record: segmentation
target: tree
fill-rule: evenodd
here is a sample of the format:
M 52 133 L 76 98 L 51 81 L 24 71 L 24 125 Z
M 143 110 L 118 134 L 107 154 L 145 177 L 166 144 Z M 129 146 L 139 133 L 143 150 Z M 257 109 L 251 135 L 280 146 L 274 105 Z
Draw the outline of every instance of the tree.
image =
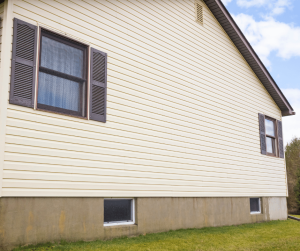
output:
M 294 137 L 291 141 L 291 142 L 287 144 L 285 149 L 286 167 L 287 171 L 288 189 L 289 196 L 287 201 L 288 205 L 288 209 L 289 213 L 295 213 L 300 211 L 300 138 L 299 138 Z

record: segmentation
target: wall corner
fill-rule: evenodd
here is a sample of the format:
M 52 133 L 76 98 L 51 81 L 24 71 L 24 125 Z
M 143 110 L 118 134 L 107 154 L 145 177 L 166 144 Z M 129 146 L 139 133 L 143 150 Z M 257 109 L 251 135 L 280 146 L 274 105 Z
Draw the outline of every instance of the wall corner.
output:
M 12 36 L 13 18 L 13 0 L 4 0 L 4 9 L 2 25 L 2 37 L 1 52 L 0 83 L 0 197 L 2 197 L 2 184 L 4 164 L 4 155 L 5 145 L 6 127 L 7 111 L 8 101 L 8 97 L 10 78 L 10 63 L 9 63 L 11 55 L 11 47 L 12 39 L 11 41 Z

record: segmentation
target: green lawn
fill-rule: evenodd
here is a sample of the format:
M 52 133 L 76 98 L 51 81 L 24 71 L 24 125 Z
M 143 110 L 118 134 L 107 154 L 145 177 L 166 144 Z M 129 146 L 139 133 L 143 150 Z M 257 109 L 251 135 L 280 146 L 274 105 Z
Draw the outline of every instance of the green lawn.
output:
M 291 216 L 298 218 L 300 218 L 300 215 L 294 215 L 288 214 Z
M 171 231 L 163 233 L 153 234 L 129 238 L 120 238 L 107 241 L 82 242 L 70 243 L 62 242 L 59 244 L 46 244 L 35 246 L 30 246 L 14 249 L 17 250 L 29 250 L 33 251 L 50 250 L 113 250 L 128 250 L 132 251 L 141 250 L 199 250 L 288 250 L 300 250 L 300 222 L 289 219 L 285 221 L 275 221 L 263 223 L 251 224 L 247 224 L 238 226 L 220 227 Z

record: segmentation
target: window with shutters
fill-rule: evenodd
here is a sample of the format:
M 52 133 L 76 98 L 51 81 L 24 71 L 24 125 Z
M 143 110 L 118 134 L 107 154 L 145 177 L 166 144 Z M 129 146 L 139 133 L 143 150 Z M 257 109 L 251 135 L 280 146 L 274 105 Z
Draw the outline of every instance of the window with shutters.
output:
M 277 143 L 276 134 L 276 120 L 272 119 L 273 118 L 266 117 L 265 119 L 266 137 L 266 147 L 267 155 L 277 156 L 276 155 L 277 150 L 277 146 L 276 141 Z
M 85 117 L 86 113 L 87 65 L 87 47 L 76 42 L 44 30 L 42 30 L 40 38 L 39 71 L 38 84 L 37 107 L 39 109 L 49 110 L 63 113 Z
M 14 28 L 12 58 L 12 68 L 9 103 L 36 109 L 49 111 L 87 118 L 89 114 L 89 119 L 102 122 L 106 122 L 107 69 L 107 54 L 91 47 L 89 52 L 89 47 L 77 41 L 42 28 L 39 31 L 39 42 L 38 44 L 37 27 L 16 18 L 14 20 Z M 88 81 L 88 74 L 90 78 Z
M 259 123 L 260 137 L 261 149 L 261 153 L 265 155 L 277 157 L 284 158 L 284 150 L 282 134 L 282 122 L 273 118 L 266 116 L 262 114 L 259 114 Z

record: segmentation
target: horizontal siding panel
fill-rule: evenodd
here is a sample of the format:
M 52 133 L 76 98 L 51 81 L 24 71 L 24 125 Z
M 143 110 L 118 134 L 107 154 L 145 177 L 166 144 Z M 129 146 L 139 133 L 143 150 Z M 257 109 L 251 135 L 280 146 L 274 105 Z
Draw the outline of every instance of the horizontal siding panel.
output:
M 147 162 L 146 164 L 142 165 L 137 162 L 139 161 L 131 160 L 130 162 L 130 158 L 127 162 L 122 158 L 118 158 L 120 159 L 110 157 L 99 162 L 92 160 L 87 160 L 67 158 L 63 157 L 39 155 L 32 153 L 27 154 L 21 153 L 7 152 L 5 156 L 5 161 L 15 162 L 19 162 L 40 164 L 59 165 L 79 167 L 96 168 L 102 167 L 103 168 L 118 168 L 122 167 L 126 170 L 129 168 L 130 171 L 133 166 L 138 170 L 148 170 L 151 175 L 150 169 L 156 170 L 160 169 L 164 172 L 168 169 L 173 170 L 177 169 L 184 170 L 196 171 L 205 169 L 209 171 L 212 166 L 214 172 L 215 168 L 223 168 L 226 172 L 228 168 L 229 171 L 235 170 L 239 174 L 239 170 L 256 173 L 257 175 L 262 177 L 276 175 L 280 175 L 282 179 L 286 171 L 281 167 L 273 167 L 273 169 L 264 169 L 259 166 L 255 169 L 255 165 L 249 165 L 248 167 L 243 163 L 239 163 L 235 165 L 221 161 L 217 162 L 207 161 L 203 160 L 201 166 L 189 165 L 181 165 L 173 163 L 168 165 L 161 162 L 159 163 L 151 163 Z M 122 159 L 122 161 L 118 160 Z
M 214 103 L 212 101 L 212 109 L 219 104 L 217 103 L 222 103 L 226 106 L 233 106 L 233 103 L 240 108 L 241 99 L 245 99 L 249 100 L 249 105 L 253 107 L 259 107 L 270 111 L 274 113 L 274 102 L 273 100 L 269 102 L 261 103 L 259 99 L 260 95 L 259 93 L 256 93 L 256 99 L 251 100 L 249 92 L 246 96 L 246 90 L 242 96 L 243 90 L 226 89 L 224 90 L 217 88 L 221 85 L 232 88 L 229 84 L 221 79 L 220 78 L 218 82 L 215 78 L 212 82 L 211 79 L 207 79 L 202 75 L 200 74 L 203 79 L 196 81 L 197 85 L 189 85 L 189 83 L 185 81 L 178 83 L 173 82 L 179 79 L 169 78 L 163 78 L 158 76 L 151 73 L 144 67 L 146 69 L 140 69 L 137 64 L 131 65 L 123 62 L 118 59 L 112 57 L 109 59 L 110 65 L 109 70 L 119 71 L 120 68 L 124 69 L 128 68 L 128 65 L 132 66 L 134 69 L 133 73 L 133 77 L 138 78 L 142 75 L 148 78 L 148 82 L 152 83 L 154 78 L 159 83 L 171 84 L 171 88 L 175 88 L 175 91 L 181 91 L 182 95 L 189 96 L 197 96 L 201 97 L 205 96 L 206 102 L 208 102 L 213 98 L 213 93 L 218 100 L 218 101 Z M 210 87 L 210 89 L 205 86 L 201 83 L 207 83 Z M 118 70 L 114 69 L 118 66 Z M 250 108 L 246 108 L 245 107 L 246 111 Z M 207 98 L 208 95 L 211 98 Z
M 134 163 L 135 158 L 138 163 L 138 159 L 147 160 L 151 163 L 154 158 L 156 162 L 167 162 L 171 164 L 176 163 L 188 165 L 198 165 L 202 164 L 202 161 L 206 160 L 210 157 L 212 161 L 216 161 L 217 158 L 220 162 L 233 161 L 229 163 L 235 163 L 234 161 L 243 163 L 244 162 L 255 165 L 261 163 L 250 155 L 240 153 L 238 158 L 232 152 L 218 149 L 214 151 L 204 146 L 199 146 L 198 153 L 194 158 L 184 154 L 178 154 L 177 157 L 173 156 L 164 155 L 163 152 L 155 154 L 147 151 L 146 153 L 141 151 L 137 152 L 132 150 L 120 149 L 105 147 L 101 147 L 85 146 L 67 143 L 53 142 L 49 141 L 47 147 L 44 146 L 44 140 L 32 139 L 25 137 L 21 137 L 7 136 L 6 140 L 7 144 L 7 149 L 12 149 L 7 151 L 13 152 L 12 148 L 16 148 L 19 146 L 29 146 L 25 148 L 34 147 L 38 149 L 37 151 L 42 151 L 43 147 L 47 149 L 47 153 L 52 152 L 56 152 L 58 149 L 61 154 L 64 150 L 62 157 L 68 154 L 68 158 L 78 158 L 89 159 L 88 155 L 95 155 L 90 157 L 91 160 L 98 157 L 104 159 L 106 158 L 100 155 L 111 156 L 115 156 L 125 158 L 132 158 Z M 61 156 L 54 153 L 52 156 Z M 270 169 L 274 169 L 273 165 Z M 35 152 L 32 148 L 32 153 Z M 17 146 L 10 146 L 15 145 Z
M 2 196 L 99 196 L 103 197 L 154 196 L 214 197 L 233 196 L 286 196 L 284 160 L 261 155 L 257 113 L 263 113 L 281 120 L 281 113 L 277 106 L 232 42 L 208 9 L 204 8 L 205 26 L 198 25 L 194 20 L 194 1 L 84 1 L 25 1 L 15 0 L 14 5 L 14 16 L 30 23 L 44 25 L 108 53 L 108 70 L 107 123 L 103 123 L 15 106 L 8 104 L 5 152 L 5 160 Z
M 269 193 L 276 187 L 255 188 L 254 184 L 251 188 L 243 188 L 239 186 L 235 188 L 229 185 L 226 187 L 218 187 L 204 186 L 200 187 L 190 186 L 171 185 L 147 184 L 126 184 L 118 182 L 119 183 L 112 183 L 108 181 L 107 183 L 79 182 L 65 182 L 55 181 L 39 180 L 41 181 L 33 180 L 25 180 L 3 179 L 3 187 L 12 188 L 19 188 L 42 189 L 57 189 L 80 190 L 97 190 L 101 193 L 101 190 L 126 190 L 155 191 L 190 192 L 199 192 L 216 193 L 221 192 L 234 193 L 238 194 L 244 193 L 251 189 L 253 193 L 258 192 L 264 190 Z
M 153 134 L 153 130 L 139 132 L 134 128 L 130 131 L 125 129 L 123 125 L 121 129 L 116 129 L 114 130 L 103 128 L 100 133 L 92 127 L 80 129 L 82 127 L 67 127 L 60 125 L 53 126 L 46 123 L 38 122 L 38 124 L 34 121 L 23 121 L 9 118 L 8 121 L 7 135 L 13 135 L 39 137 L 46 140 L 62 140 L 61 136 L 66 135 L 69 141 L 80 143 L 83 138 L 105 141 L 119 142 L 126 145 L 151 146 L 161 150 L 165 149 L 174 152 L 184 152 L 188 154 L 198 154 L 198 150 L 197 145 L 204 145 L 214 147 L 218 149 L 228 149 L 228 147 L 234 147 L 250 152 L 258 152 L 257 144 L 258 142 L 251 147 L 250 144 L 241 145 L 238 141 L 225 141 L 226 137 L 220 137 L 210 138 L 204 133 L 200 131 L 196 145 L 186 142 L 183 146 L 182 140 L 176 141 L 172 135 L 169 137 L 165 134 L 157 136 Z M 39 121 L 42 121 L 42 116 Z M 21 121 L 22 127 L 20 124 Z
M 171 2 L 171 4 L 161 1 L 154 4 L 152 1 L 139 2 L 135 1 L 130 1 L 137 6 L 136 10 L 132 8 L 130 11 L 132 11 L 134 15 L 136 12 L 140 14 L 140 18 L 146 17 L 153 20 L 153 24 L 159 25 L 159 28 L 164 27 L 166 32 L 170 32 L 171 31 L 178 34 L 180 37 L 184 37 L 191 38 L 196 36 L 198 37 L 201 42 L 206 42 L 210 43 L 212 39 L 219 42 L 217 48 L 223 48 L 224 51 L 229 51 L 231 55 L 235 57 L 235 62 L 243 59 L 239 56 L 239 52 L 233 47 L 231 42 L 226 35 L 227 34 L 222 33 L 222 29 L 219 25 L 217 32 L 208 25 L 208 29 L 204 29 L 207 27 L 207 19 L 209 19 L 210 13 L 207 15 L 208 10 L 204 7 L 204 26 L 200 26 L 199 24 L 195 22 L 195 12 L 194 8 L 188 13 L 188 17 L 185 13 L 176 12 L 176 5 Z M 202 37 L 200 40 L 199 31 L 199 27 L 203 33 L 200 33 Z M 126 6 L 126 1 L 122 3 Z
M 196 169 L 183 169 L 165 168 L 149 166 L 145 166 L 141 169 L 139 165 L 127 165 L 110 163 L 106 163 L 103 166 L 86 168 L 87 167 L 80 167 L 57 165 L 52 165 L 37 163 L 14 162 L 6 161 L 4 169 L 6 171 L 22 171 L 39 172 L 45 175 L 49 173 L 54 173 L 58 174 L 60 173 L 67 174 L 88 175 L 100 177 L 102 176 L 143 178 L 154 179 L 183 180 L 190 180 L 194 181 L 203 180 L 222 180 L 226 183 L 230 182 L 241 183 L 242 179 L 245 183 L 258 184 L 277 184 L 283 181 L 280 177 L 284 171 L 278 172 L 262 172 L 261 176 L 257 176 L 257 171 L 249 170 L 251 171 L 244 170 L 240 170 L 240 172 L 236 172 L 237 169 L 229 168 L 225 168 L 219 165 L 209 165 L 209 163 Z M 148 172 L 152 172 L 150 177 Z
M 67 189 L 39 189 L 17 188 L 2 188 L 2 196 L 5 197 L 43 197 L 48 196 L 59 195 L 59 197 L 162 197 L 162 193 L 164 197 L 220 197 L 221 191 L 210 192 L 204 191 L 195 192 L 191 191 L 187 192 L 160 191 L 150 190 L 140 190 L 133 187 L 133 190 L 128 190 L 124 189 L 120 190 L 109 190 L 105 189 L 100 191 L 98 190 L 75 190 Z M 251 192 L 251 191 L 244 192 L 244 191 L 235 190 L 234 192 L 228 193 L 232 197 L 243 197 L 241 196 L 250 197 L 257 196 L 258 193 L 255 191 Z M 274 192 L 270 191 L 271 192 L 259 192 L 260 196 L 267 197 L 274 196 Z M 277 193 L 277 196 L 286 196 L 286 193 L 281 191 Z
M 215 168 L 223 168 L 225 173 L 234 171 L 239 173 L 239 170 L 250 172 L 257 175 L 257 176 L 266 177 L 272 176 L 272 172 L 275 176 L 279 175 L 283 175 L 285 170 L 281 167 L 273 167 L 273 169 L 269 168 L 262 169 L 259 165 L 243 163 L 234 163 L 234 161 L 225 161 L 217 159 L 214 161 L 203 158 L 199 165 L 177 163 L 173 162 L 167 163 L 163 161 L 148 161 L 144 159 L 134 159 L 120 156 L 99 154 L 96 157 L 91 154 L 75 154 L 71 152 L 61 151 L 59 156 L 57 156 L 59 151 L 55 151 L 51 149 L 47 151 L 47 155 L 45 155 L 45 151 L 37 151 L 37 149 L 30 148 L 26 151 L 19 150 L 23 146 L 18 146 L 14 148 L 19 151 L 21 151 L 16 153 L 11 151 L 7 151 L 6 156 L 6 161 L 16 162 L 37 163 L 56 165 L 62 165 L 69 166 L 71 165 L 79 167 L 89 167 L 118 168 L 123 165 L 125 169 L 129 168 L 130 171 L 133 164 L 137 170 L 143 170 L 144 166 L 148 171 L 153 167 L 154 170 L 161 169 L 162 172 L 166 172 L 167 169 L 175 169 L 196 171 L 203 170 L 221 171 Z M 92 159 L 83 159 L 89 157 Z M 151 171 L 149 175 L 151 178 Z
M 155 117 L 155 120 L 160 120 L 165 121 L 174 125 L 179 124 L 177 125 L 184 126 L 188 131 L 192 128 L 199 128 L 199 122 L 202 121 L 202 127 L 211 127 L 212 122 L 217 125 L 221 123 L 225 131 L 229 130 L 233 127 L 238 128 L 241 133 L 245 133 L 245 129 L 252 137 L 258 134 L 256 128 L 253 128 L 253 120 L 241 116 L 233 117 L 230 113 L 225 110 L 223 114 L 219 111 L 211 111 L 209 114 L 208 107 L 198 106 L 198 110 L 195 109 L 194 111 L 190 108 L 183 110 L 184 106 L 171 102 L 174 107 L 166 106 L 164 102 L 162 105 L 159 101 L 163 99 L 157 99 L 148 95 L 140 93 L 140 95 L 133 90 L 133 91 L 118 86 L 110 88 L 111 102 L 110 109 L 115 110 L 122 111 L 142 116 L 151 118 Z M 179 119 L 184 113 L 184 121 Z M 234 134 L 234 132 L 229 132 Z
M 276 117 L 280 116 L 278 111 L 273 105 L 271 110 L 266 106 L 264 106 L 257 102 L 249 102 L 247 107 L 245 101 L 246 97 L 236 95 L 232 92 L 223 92 L 216 89 L 213 90 L 214 94 L 202 88 L 200 93 L 200 86 L 196 89 L 185 88 L 183 85 L 176 85 L 171 81 L 166 79 L 164 80 L 155 78 L 155 82 L 150 73 L 144 71 L 140 71 L 136 67 L 131 80 L 130 77 L 130 71 L 124 67 L 111 63 L 109 66 L 109 80 L 112 84 L 116 83 L 120 84 L 127 79 L 131 84 L 126 85 L 129 89 L 135 81 L 145 88 L 149 88 L 154 89 L 157 93 L 162 92 L 167 92 L 170 97 L 174 96 L 176 97 L 180 96 L 180 99 L 187 100 L 191 105 L 195 104 L 198 106 L 210 107 L 212 111 L 218 110 L 219 112 L 221 107 L 224 112 L 232 112 L 233 110 L 238 114 L 231 114 L 235 117 L 243 114 L 243 120 L 251 111 L 251 115 L 255 109 L 262 109 L 267 111 Z M 211 83 L 211 87 L 215 84 L 217 88 L 217 83 Z M 117 76 L 118 80 L 114 80 Z M 170 91 L 173 94 L 169 94 Z M 269 103 L 271 105 L 273 101 Z
M 152 155 L 147 156 L 140 154 L 132 152 L 121 155 L 125 152 L 115 150 L 105 149 L 99 149 L 97 153 L 76 152 L 58 148 L 58 149 L 45 148 L 35 147 L 27 145 L 18 145 L 6 143 L 5 152 L 13 153 L 17 153 L 27 155 L 38 155 L 46 157 L 54 157 L 63 158 L 69 160 L 95 161 L 96 162 L 111 162 L 132 164 L 156 166 L 166 167 L 183 168 L 194 167 L 195 169 L 205 161 L 209 161 L 220 162 L 229 165 L 236 165 L 240 164 L 244 166 L 244 168 L 249 170 L 250 168 L 261 166 L 263 162 L 262 160 L 258 160 L 246 159 L 239 157 L 230 156 L 222 155 L 221 154 L 217 155 L 212 153 L 198 153 L 203 158 L 200 160 L 193 160 L 183 159 L 179 161 L 166 157 L 157 157 L 154 159 Z M 269 169 L 272 170 L 277 167 L 274 167 Z M 267 168 L 265 165 L 264 167 L 266 170 Z M 223 156 L 220 158 L 219 156 Z M 276 168 L 280 169 L 280 167 Z
M 133 125 L 135 124 L 138 127 L 147 128 L 151 127 L 155 131 L 161 131 L 166 133 L 175 134 L 179 134 L 183 137 L 185 136 L 182 134 L 188 135 L 191 137 L 198 132 L 202 128 L 209 128 L 209 120 L 204 118 L 201 119 L 201 128 L 198 123 L 198 131 L 196 128 L 195 121 L 190 122 L 188 118 L 186 118 L 183 120 L 177 119 L 181 117 L 179 115 L 178 118 L 174 118 L 166 116 L 153 112 L 153 109 L 151 112 L 140 109 L 122 105 L 111 102 L 109 112 L 112 116 L 114 121 L 118 123 L 120 120 L 124 121 L 124 124 Z M 220 134 L 224 135 L 229 134 L 233 137 L 239 138 L 244 136 L 246 140 L 250 140 L 256 137 L 255 133 L 247 130 L 247 128 L 242 128 L 235 125 L 233 121 L 232 124 L 227 125 L 219 120 L 216 121 L 210 120 L 216 122 L 211 124 L 210 131 L 214 134 Z M 144 107 L 140 106 L 142 108 Z
M 222 141 L 221 140 L 219 145 L 218 142 L 210 141 L 203 137 L 199 142 L 199 144 L 193 147 L 188 147 L 188 145 L 177 146 L 176 141 L 173 142 L 173 146 L 166 141 L 165 144 L 162 142 L 152 141 L 144 142 L 141 135 L 140 140 L 139 138 L 133 139 L 119 132 L 119 134 L 107 136 L 105 135 L 100 135 L 96 138 L 91 134 L 82 133 L 82 131 L 70 131 L 70 129 L 60 128 L 49 128 L 53 130 L 46 131 L 45 128 L 38 128 L 38 131 L 33 129 L 24 129 L 25 125 L 21 128 L 8 126 L 7 131 L 7 136 L 20 136 L 18 137 L 13 137 L 11 142 L 16 142 L 17 144 L 28 138 L 32 138 L 56 142 L 62 142 L 71 143 L 77 145 L 82 145 L 99 147 L 103 147 L 104 143 L 106 148 L 130 150 L 131 151 L 135 150 L 147 153 L 178 157 L 179 152 L 182 159 L 185 158 L 198 159 L 199 151 L 208 152 L 222 153 L 232 155 L 232 151 L 229 151 L 228 148 L 236 147 L 238 152 L 247 156 L 247 158 L 256 158 L 257 152 L 252 149 L 248 149 L 238 148 L 232 144 L 221 145 Z M 153 148 L 156 150 L 151 150 L 148 148 Z M 146 149 L 140 148 L 145 147 Z
M 195 20 L 195 7 L 189 8 L 190 9 L 185 9 L 186 6 L 183 1 L 176 4 L 166 2 L 170 11 L 172 11 L 174 15 L 159 15 L 167 18 L 171 16 L 176 18 L 172 18 L 172 21 L 175 25 L 174 19 L 178 19 L 177 20 L 175 28 L 178 26 L 182 27 L 182 31 L 187 30 L 194 29 L 194 34 L 198 34 L 197 29 L 202 28 L 206 36 L 205 37 L 209 43 L 209 40 L 213 39 L 217 42 L 220 47 L 223 47 L 224 51 L 228 51 L 235 59 L 235 63 L 239 61 L 244 60 L 240 56 L 239 52 L 234 48 L 233 44 L 229 38 L 226 33 L 223 32 L 223 29 L 214 16 L 212 15 L 210 10 L 203 3 L 204 9 L 203 7 L 204 21 L 204 25 L 202 26 L 195 22 L 191 23 L 191 20 Z M 163 11 L 167 9 L 165 6 L 161 6 L 161 10 Z
M 119 188 L 123 186 L 135 185 L 139 186 L 146 185 L 146 186 L 150 185 L 154 186 L 158 189 L 167 190 L 162 187 L 175 187 L 171 189 L 180 191 L 181 188 L 193 191 L 201 190 L 203 188 L 211 188 L 212 190 L 216 189 L 214 185 L 215 181 L 219 183 L 219 188 L 231 189 L 233 184 L 235 188 L 257 190 L 269 188 L 271 186 L 284 188 L 285 182 L 261 183 L 257 181 L 252 181 L 234 182 L 234 180 L 223 178 L 211 177 L 213 178 L 200 178 L 192 180 L 186 180 L 179 177 L 176 179 L 157 178 L 153 179 L 146 177 L 137 177 L 127 176 L 123 177 L 112 175 L 112 174 L 104 176 L 70 174 L 58 173 L 47 173 L 23 171 L 5 171 L 3 174 L 4 181 L 8 183 L 18 180 L 26 182 L 33 180 L 38 184 L 43 181 L 52 182 L 52 183 L 59 182 L 70 187 L 77 183 L 77 188 L 85 189 L 86 184 L 92 184 L 96 189 L 100 190 L 104 188 L 103 185 L 108 187 L 111 185 L 119 186 Z M 34 188 L 34 185 L 28 184 L 28 187 Z M 44 188 L 44 186 L 39 186 L 35 188 Z M 20 174 L 23 179 L 20 179 Z
M 139 98 L 146 102 L 151 101 L 154 103 L 150 106 L 158 106 L 164 110 L 166 105 L 168 110 L 169 107 L 174 108 L 180 112 L 184 110 L 185 116 L 189 116 L 189 114 L 201 113 L 201 115 L 210 116 L 217 115 L 221 118 L 228 118 L 229 115 L 233 120 L 238 118 L 240 123 L 247 124 L 254 121 L 248 117 L 253 115 L 253 109 L 257 108 L 257 105 L 251 104 L 246 105 L 245 103 L 240 101 L 238 98 L 234 97 L 230 100 L 219 95 L 218 98 L 207 94 L 207 93 L 202 92 L 196 95 L 191 93 L 186 92 L 182 89 L 176 88 L 171 86 L 163 88 L 160 84 L 156 83 L 154 84 L 142 76 L 138 78 L 129 77 L 126 73 L 129 71 L 125 69 L 114 65 L 110 67 L 110 74 L 109 78 L 110 82 L 109 91 L 110 89 L 110 95 L 112 94 L 111 90 L 115 90 L 123 93 L 127 93 L 134 96 L 134 99 Z M 232 114 L 232 110 L 237 111 Z M 222 112 L 220 112 L 220 108 L 222 108 Z
M 167 55 L 168 60 L 169 59 L 174 55 L 178 57 L 173 60 L 173 64 L 180 59 L 180 61 L 185 60 L 186 56 L 184 57 L 178 58 L 179 53 L 176 53 L 172 52 Z M 137 50 L 136 46 L 140 46 L 140 42 L 139 44 L 134 44 L 134 47 L 130 48 L 125 48 L 122 50 L 123 52 L 132 50 L 135 51 Z M 114 34 L 113 36 L 116 37 L 113 41 L 117 41 L 121 40 L 118 38 L 122 37 L 122 38 L 128 34 L 126 34 L 122 33 L 122 34 L 118 36 Z M 160 51 L 156 53 L 153 50 L 152 57 L 154 54 L 157 58 L 159 54 L 163 54 L 166 49 L 164 46 L 164 51 Z M 257 102 L 258 95 L 257 97 L 257 88 L 256 88 L 254 89 L 253 90 L 253 98 L 254 96 Z M 118 45 L 114 47 L 118 47 L 119 48 L 123 46 L 127 46 L 127 44 L 132 46 L 132 43 L 126 44 L 123 42 L 122 46 L 118 41 Z M 240 82 L 240 88 L 243 84 L 244 86 L 245 78 L 244 73 L 243 75 Z M 247 86 L 247 91 L 248 97 L 249 99 L 249 89 L 251 89 L 254 82 Z M 165 57 L 160 57 L 159 61 L 156 62 L 156 64 L 161 64 L 161 62 L 165 61 Z M 208 71 L 208 75 L 206 74 L 209 79 L 216 74 L 220 74 L 220 72 L 211 74 Z M 147 65 L 147 67 L 149 67 L 149 63 L 147 64 L 143 63 L 139 63 L 139 66 Z M 109 42 L 110 45 L 105 45 L 108 50 L 111 44 L 111 38 L 110 40 L 109 38 L 110 44 Z M 141 49 L 139 53 L 146 53 L 145 49 Z M 101 40 L 105 39 L 103 36 L 103 31 L 101 31 Z M 210 68 L 214 68 L 216 70 L 220 69 L 220 67 L 215 67 L 211 66 Z M 87 32 L 88 30 L 88 29 L 83 28 L 83 32 Z M 200 68 L 207 69 L 207 71 L 209 67 L 202 67 Z M 237 77 L 236 73 L 233 77 L 234 78 L 236 82 L 236 75 Z M 267 93 L 263 89 L 262 94 L 263 94 Z M 199 68 L 197 68 L 197 71 L 201 74 L 201 69 L 200 72 L 199 72 Z M 143 58 L 147 58 L 147 56 L 143 55 Z M 174 71 L 172 71 L 171 75 L 174 75 Z M 178 70 L 180 71 L 182 67 L 179 67 Z M 181 73 L 180 78 L 184 77 Z M 77 20 L 73 22 L 76 22 L 81 21 L 76 19 Z M 117 51 L 112 49 L 111 51 L 113 52 Z M 72 23 L 68 23 L 68 25 L 72 25 Z M 89 30 L 91 30 L 93 30 L 92 26 Z M 148 51 L 149 50 L 149 46 L 148 45 L 147 50 Z M 58 10 L 56 8 L 53 12 Z M 93 31 L 93 35 L 95 36 L 95 34 Z M 166 70 L 164 70 L 164 73 L 166 73 Z M 205 77 L 205 71 L 203 76 Z M 211 59 L 210 57 L 210 61 L 211 63 Z M 186 66 L 185 69 L 187 69 Z M 175 74 L 177 74 L 176 71 Z M 191 77 L 191 75 L 188 76 Z
M 258 135 L 255 140 L 248 140 L 245 138 L 241 141 L 240 137 L 234 137 L 228 133 L 228 134 L 223 135 L 212 130 L 206 130 L 202 126 L 200 130 L 194 132 L 193 136 L 188 132 L 181 130 L 179 133 L 171 127 L 160 127 L 137 120 L 133 121 L 124 117 L 119 118 L 115 115 L 110 122 L 110 126 L 98 128 L 96 124 L 91 125 L 87 128 L 83 123 L 75 123 L 71 120 L 64 120 L 62 116 L 57 118 L 43 115 L 39 116 L 29 113 L 25 114 L 18 112 L 11 113 L 10 109 L 9 118 L 22 119 L 23 126 L 20 127 L 18 120 L 9 120 L 9 123 L 12 122 L 12 126 L 19 128 L 26 128 L 34 130 L 38 130 L 55 133 L 63 133 L 69 135 L 73 135 L 72 132 L 81 137 L 80 135 L 90 135 L 84 133 L 87 132 L 100 133 L 104 135 L 94 136 L 97 138 L 101 138 L 107 135 L 129 138 L 168 145 L 181 147 L 198 150 L 197 146 L 213 144 L 210 146 L 222 149 L 228 149 L 228 147 L 248 150 L 249 153 L 254 152 L 259 152 L 259 140 Z M 70 129 L 80 130 L 80 132 L 68 131 Z M 93 134 L 89 137 L 93 138 Z M 36 122 L 40 124 L 35 125 Z M 47 124 L 52 126 L 47 126 Z
M 165 9 L 165 7 L 160 6 L 159 2 L 155 4 L 155 11 L 150 10 L 151 2 L 145 7 L 146 1 L 138 3 L 137 1 L 128 2 L 122 2 L 117 5 L 113 2 L 104 1 L 100 2 L 88 2 L 89 5 L 80 2 L 76 3 L 82 8 L 75 11 L 91 17 L 95 16 L 97 21 L 101 17 L 101 22 L 115 22 L 120 28 L 120 22 L 123 23 L 130 24 L 130 26 L 124 24 L 124 28 L 131 30 L 138 28 L 144 35 L 146 31 L 155 38 L 161 35 L 168 39 L 167 43 L 172 43 L 183 39 L 188 42 L 188 44 L 195 48 L 195 38 L 200 38 L 199 33 L 199 27 L 197 23 L 189 21 L 183 28 L 182 25 L 182 18 L 179 22 L 174 15 L 166 14 L 164 11 L 160 12 L 159 8 Z M 230 50 L 233 53 L 229 57 L 236 55 L 234 59 L 242 61 L 237 50 L 232 47 L 232 43 L 225 37 L 216 49 L 222 51 Z M 201 42 L 204 43 L 209 44 L 212 38 L 214 39 L 213 35 L 210 31 L 210 29 L 202 29 Z M 64 6 L 69 9 L 64 12 L 70 13 L 70 8 L 75 9 L 77 6 L 71 4 L 67 4 L 60 3 Z M 178 35 L 175 39 L 167 36 L 174 36 L 174 34 Z M 172 12 L 172 7 L 167 10 Z M 134 8 L 135 5 L 141 8 Z M 206 46 L 206 50 L 211 48 Z M 222 38 L 224 38 L 224 34 L 222 33 Z M 144 10 L 140 9 L 144 6 Z M 167 18 L 171 16 L 171 20 Z M 226 47 L 227 44 L 231 44 L 230 45 Z M 184 17 L 183 14 L 180 18 Z M 194 22 L 194 17 L 192 19 Z
M 40 131 L 34 129 L 31 131 L 15 128 L 9 129 L 8 134 L 17 135 L 24 137 L 30 137 L 39 138 L 46 141 L 63 142 L 70 142 L 76 144 L 87 145 L 99 147 L 103 145 L 107 148 L 120 149 L 126 149 L 132 151 L 137 149 L 141 152 L 143 152 L 168 156 L 177 156 L 179 153 L 182 158 L 199 159 L 199 154 L 200 152 L 197 147 L 189 148 L 187 144 L 181 147 L 175 142 L 163 140 L 157 141 L 149 139 L 145 142 L 146 136 L 142 136 L 143 140 L 140 140 L 136 137 L 134 138 L 129 135 L 119 132 L 114 135 L 106 134 L 103 135 L 90 132 L 83 133 L 81 130 L 77 130 L 60 127 L 58 128 L 47 126 L 45 131 Z M 264 165 L 270 165 L 272 170 L 274 165 L 282 166 L 276 159 L 265 156 L 261 156 L 263 162 L 268 158 L 268 162 Z M 204 143 L 204 147 L 214 146 L 214 144 Z M 222 149 L 221 145 L 217 148 Z M 227 149 L 231 146 L 228 144 Z M 215 145 L 216 149 L 217 145 Z

